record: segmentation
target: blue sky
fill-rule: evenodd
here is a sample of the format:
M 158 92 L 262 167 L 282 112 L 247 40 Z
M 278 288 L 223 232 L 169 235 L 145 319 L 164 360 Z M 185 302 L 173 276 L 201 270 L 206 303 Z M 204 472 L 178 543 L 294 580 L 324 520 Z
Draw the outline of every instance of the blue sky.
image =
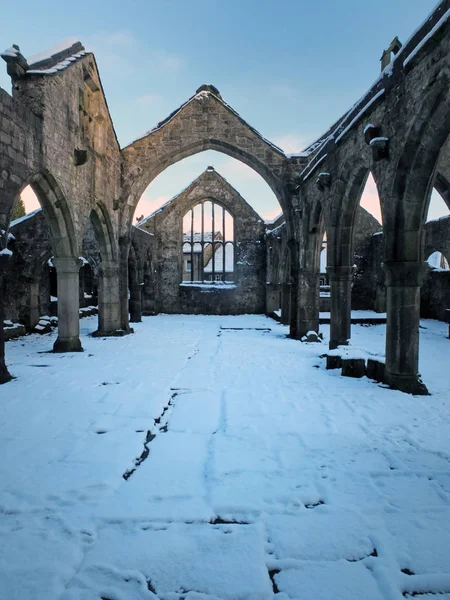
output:
M 91 1 L 85 5 L 48 1 L 22 0 L 19 7 L 9 2 L 2 9 L 2 41 L 4 48 L 17 43 L 26 57 L 51 47 L 65 38 L 77 38 L 95 53 L 114 124 L 121 145 L 125 146 L 179 106 L 203 83 L 213 83 L 220 91 L 224 99 L 265 136 L 290 152 L 298 151 L 317 137 L 361 96 L 379 74 L 381 53 L 396 34 L 403 41 L 419 26 L 436 4 L 436 0 L 280 0 L 129 0 Z M 262 179 L 237 161 L 213 152 L 207 152 L 192 157 L 168 169 L 153 182 L 137 210 L 137 215 L 145 214 L 185 187 L 211 163 L 223 174 L 264 217 L 269 218 L 278 212 L 277 200 Z M 10 83 L 4 68 L 0 76 L 0 85 L 9 91 Z

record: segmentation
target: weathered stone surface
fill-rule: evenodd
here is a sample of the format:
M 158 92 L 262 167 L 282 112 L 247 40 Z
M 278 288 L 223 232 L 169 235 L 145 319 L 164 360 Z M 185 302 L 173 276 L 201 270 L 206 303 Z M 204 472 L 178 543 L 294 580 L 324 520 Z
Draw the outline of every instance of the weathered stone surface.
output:
M 372 358 L 369 358 L 367 361 L 366 371 L 367 377 L 374 380 L 378 382 L 384 382 L 384 375 L 385 367 L 385 363 Z
M 328 370 L 341 368 L 342 364 L 342 361 L 341 356 L 335 355 L 328 355 L 327 353 L 326 358 L 326 369 Z
M 184 191 L 142 223 L 140 227 L 152 235 L 154 242 L 156 276 L 155 297 L 155 311 L 169 313 L 219 314 L 265 313 L 265 289 L 266 249 L 264 232 L 265 228 L 264 222 L 231 185 L 213 169 L 209 168 Z M 202 201 L 208 199 L 218 203 L 230 213 L 234 220 L 234 285 L 198 285 L 187 282 L 183 283 L 183 218 L 188 211 Z
M 342 358 L 341 366 L 343 367 L 341 372 L 343 376 L 351 377 L 356 378 L 362 378 L 365 374 L 365 360 L 362 358 Z
M 391 266 L 418 265 L 424 261 L 424 214 L 433 181 L 450 203 L 449 131 L 450 115 L 450 20 L 442 18 L 450 8 L 450 0 L 443 0 L 362 98 L 318 140 L 298 156 L 288 156 L 253 129 L 224 102 L 216 87 L 203 85 L 196 94 L 148 134 L 122 150 L 118 146 L 93 54 L 84 52 L 78 44 L 67 52 L 77 52 L 62 69 L 56 68 L 61 55 L 50 57 L 48 64 L 30 67 L 18 51 L 7 64 L 14 82 L 13 97 L 0 89 L 0 234 L 5 248 L 11 212 L 20 190 L 30 182 L 39 198 L 49 225 L 53 256 L 60 261 L 78 259 L 87 223 L 92 219 L 99 242 L 102 261 L 116 264 L 117 275 L 105 276 L 101 288 L 101 313 L 110 330 L 129 331 L 128 290 L 132 288 L 135 313 L 159 311 L 160 288 L 168 283 L 158 268 L 159 260 L 144 260 L 141 274 L 138 268 L 130 268 L 131 285 L 128 278 L 133 212 L 144 190 L 166 167 L 201 150 L 215 149 L 241 160 L 261 174 L 276 195 L 284 212 L 285 231 L 278 269 L 282 276 L 265 278 L 265 272 L 251 285 L 252 311 L 265 311 L 266 280 L 281 290 L 282 320 L 290 325 L 291 336 L 300 338 L 308 331 L 318 329 L 318 258 L 324 230 L 327 234 L 328 264 L 333 275 L 331 283 L 332 345 L 346 342 L 350 334 L 350 278 L 341 276 L 353 268 L 355 247 L 355 216 L 362 188 L 370 170 L 376 182 L 382 207 L 384 232 L 382 262 Z M 420 284 L 412 286 L 405 268 L 404 277 L 384 283 L 377 275 L 377 286 L 353 291 L 379 308 L 383 305 L 383 285 L 387 286 L 386 380 L 393 386 L 410 392 L 418 382 L 418 337 Z M 76 346 L 77 288 L 67 275 L 59 275 L 59 293 L 60 329 L 71 323 L 70 343 L 62 346 Z M 182 291 L 174 289 L 163 298 L 175 310 L 182 310 L 181 301 L 197 304 L 195 310 L 207 310 L 211 305 L 192 289 Z M 248 306 L 236 291 L 230 301 L 211 293 L 212 312 L 233 306 L 238 313 Z M 252 244 L 259 238 L 264 246 L 264 231 L 238 250 L 256 266 L 260 255 Z M 31 324 L 39 312 L 36 276 L 27 318 Z M 153 294 L 137 293 L 143 277 L 152 284 Z M 3 342 L 0 335 L 0 379 L 4 379 Z M 278 243 L 272 229 L 271 242 Z M 271 306 L 277 302 L 272 290 Z M 405 308 L 408 316 L 398 317 Z

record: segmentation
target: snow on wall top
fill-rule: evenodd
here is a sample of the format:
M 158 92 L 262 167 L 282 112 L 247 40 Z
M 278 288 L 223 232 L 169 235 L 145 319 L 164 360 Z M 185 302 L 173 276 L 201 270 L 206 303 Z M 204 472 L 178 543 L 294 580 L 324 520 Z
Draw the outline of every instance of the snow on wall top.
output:
M 73 38 L 59 44 L 51 50 L 31 57 L 28 62 L 22 55 L 18 46 L 12 46 L 0 54 L 7 62 L 16 61 L 21 63 L 26 75 L 51 75 L 63 70 L 84 56 L 89 53 L 79 41 L 73 43 Z
M 449 0 L 441 0 L 421 25 L 416 29 L 390 63 L 381 73 L 374 83 L 354 105 L 320 138 L 299 153 L 287 155 L 290 157 L 308 157 L 314 154 L 318 154 L 330 139 L 338 144 L 341 138 L 362 118 L 367 111 L 385 92 L 383 84 L 383 77 L 392 75 L 394 67 L 405 67 L 425 45 L 436 32 L 450 20 Z
M 240 120 L 244 124 L 264 142 L 270 146 L 274 151 L 286 157 L 286 155 L 283 150 L 266 138 L 259 132 L 245 121 L 230 105 L 225 102 L 216 88 L 210 84 L 205 84 L 200 87 L 195 94 L 163 120 L 158 123 L 151 129 L 147 131 L 134 140 L 129 146 L 155 132 L 161 129 L 170 122 L 187 106 L 193 102 L 207 100 L 211 97 L 215 98 L 217 100 Z
M 72 49 L 72 47 L 78 43 L 81 47 L 81 43 L 75 38 L 67 38 L 57 44 L 51 48 L 47 50 L 31 56 L 26 59 L 31 68 L 39 68 L 40 64 L 46 62 L 50 60 L 54 57 L 58 57 L 59 55 Z M 75 54 L 71 50 L 68 55 Z M 77 51 L 80 51 L 85 48 L 81 48 Z M 55 61 L 59 62 L 60 58 Z
M 10 223 L 10 228 L 12 228 L 29 219 L 33 217 L 37 214 L 42 211 L 42 207 L 37 209 L 15 220 Z

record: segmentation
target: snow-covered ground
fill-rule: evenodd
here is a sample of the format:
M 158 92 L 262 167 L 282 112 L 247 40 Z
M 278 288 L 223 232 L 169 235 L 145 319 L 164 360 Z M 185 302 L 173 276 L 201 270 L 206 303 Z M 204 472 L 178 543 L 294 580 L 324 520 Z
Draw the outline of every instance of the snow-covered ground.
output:
M 18 379 L 0 388 L 0 598 L 7 600 L 145 600 L 266 600 L 275 597 L 279 600 L 402 600 L 420 592 L 420 600 L 450 599 L 450 406 L 447 325 L 423 320 L 421 332 L 421 374 L 433 395 L 419 398 L 392 391 L 366 379 L 354 380 L 324 369 L 325 344 L 304 344 L 286 338 L 287 328 L 262 316 L 216 317 L 163 315 L 144 319 L 132 337 L 100 339 L 86 335 L 97 328 L 94 316 L 81 320 L 84 354 L 48 354 L 55 334 L 17 339 L 6 344 L 10 370 Z M 385 325 L 352 326 L 354 345 L 376 354 L 383 353 Z

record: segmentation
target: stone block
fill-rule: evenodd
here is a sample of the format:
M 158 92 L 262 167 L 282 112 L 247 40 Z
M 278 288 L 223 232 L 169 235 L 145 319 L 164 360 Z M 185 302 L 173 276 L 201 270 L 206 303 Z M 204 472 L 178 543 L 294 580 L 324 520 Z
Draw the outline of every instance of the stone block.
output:
M 365 375 L 365 360 L 362 358 L 342 358 L 342 375 L 347 377 L 360 378 Z
M 332 355 L 326 355 L 326 369 L 328 370 L 341 368 L 342 364 L 342 359 L 340 356 Z
M 384 378 L 385 364 L 382 362 L 375 359 L 369 358 L 367 361 L 367 366 L 366 371 L 367 377 L 374 380 L 378 382 L 383 382 Z
M 5 322 L 4 325 L 4 337 L 5 341 L 19 337 L 25 335 L 26 331 L 25 326 L 19 323 L 15 323 Z

